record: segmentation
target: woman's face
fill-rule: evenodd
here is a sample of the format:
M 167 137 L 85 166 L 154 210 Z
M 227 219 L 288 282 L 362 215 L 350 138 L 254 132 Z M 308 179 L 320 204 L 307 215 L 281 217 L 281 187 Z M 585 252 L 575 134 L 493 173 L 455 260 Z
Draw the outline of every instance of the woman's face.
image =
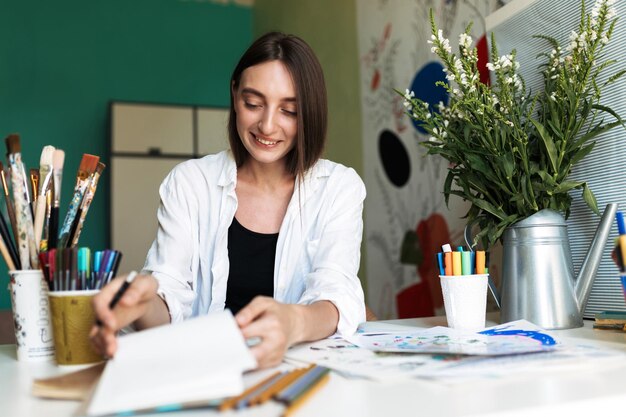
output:
M 243 71 L 238 88 L 233 92 L 237 131 L 243 143 L 253 160 L 264 164 L 285 163 L 285 157 L 295 144 L 297 129 L 296 91 L 291 75 L 282 62 L 274 60 L 266 62 L 250 67 Z

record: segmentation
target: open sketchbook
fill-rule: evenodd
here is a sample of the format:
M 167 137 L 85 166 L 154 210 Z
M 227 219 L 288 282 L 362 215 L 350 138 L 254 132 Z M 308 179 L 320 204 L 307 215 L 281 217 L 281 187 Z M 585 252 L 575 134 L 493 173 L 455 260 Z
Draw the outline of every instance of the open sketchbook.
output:
M 215 399 L 240 394 L 243 390 L 242 372 L 256 367 L 256 361 L 249 351 L 232 315 L 228 310 L 195 318 L 177 324 L 162 326 L 121 337 L 118 343 L 118 350 L 114 358 L 108 361 L 86 411 L 88 416 L 95 416 L 182 407 L 211 401 Z

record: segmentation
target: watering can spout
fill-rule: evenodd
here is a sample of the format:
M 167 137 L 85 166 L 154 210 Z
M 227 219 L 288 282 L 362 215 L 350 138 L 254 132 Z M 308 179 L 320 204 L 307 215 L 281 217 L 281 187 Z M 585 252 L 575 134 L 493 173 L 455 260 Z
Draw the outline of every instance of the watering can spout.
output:
M 575 282 L 575 292 L 577 301 L 581 315 L 583 314 L 588 300 L 596 273 L 601 260 L 602 254 L 610 232 L 612 222 L 615 217 L 617 207 L 617 203 L 609 203 L 606 207 L 600 221 L 586 257 L 583 262 L 578 276 Z

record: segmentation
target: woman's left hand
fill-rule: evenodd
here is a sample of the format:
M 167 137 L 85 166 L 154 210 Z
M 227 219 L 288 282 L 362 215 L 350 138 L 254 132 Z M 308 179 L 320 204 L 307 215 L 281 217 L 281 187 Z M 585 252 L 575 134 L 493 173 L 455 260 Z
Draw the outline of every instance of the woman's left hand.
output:
M 251 302 L 238 312 L 235 318 L 245 339 L 260 338 L 261 342 L 251 348 L 260 368 L 271 367 L 279 364 L 288 348 L 299 341 L 296 335 L 299 313 L 296 305 L 279 303 L 270 297 L 262 296 L 257 296 Z

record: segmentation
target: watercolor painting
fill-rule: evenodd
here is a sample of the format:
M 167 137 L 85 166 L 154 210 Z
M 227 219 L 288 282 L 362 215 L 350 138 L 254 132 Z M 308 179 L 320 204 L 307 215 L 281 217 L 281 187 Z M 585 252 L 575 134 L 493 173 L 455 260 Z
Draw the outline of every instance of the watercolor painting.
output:
M 535 352 L 551 351 L 560 345 L 555 338 L 537 326 L 525 320 L 519 320 L 490 328 L 478 333 L 471 333 L 461 332 L 445 327 L 435 327 L 427 329 L 418 329 L 410 331 L 376 332 L 358 332 L 348 339 L 351 343 L 366 349 L 381 352 L 396 352 L 454 354 L 488 356 L 496 356 Z

